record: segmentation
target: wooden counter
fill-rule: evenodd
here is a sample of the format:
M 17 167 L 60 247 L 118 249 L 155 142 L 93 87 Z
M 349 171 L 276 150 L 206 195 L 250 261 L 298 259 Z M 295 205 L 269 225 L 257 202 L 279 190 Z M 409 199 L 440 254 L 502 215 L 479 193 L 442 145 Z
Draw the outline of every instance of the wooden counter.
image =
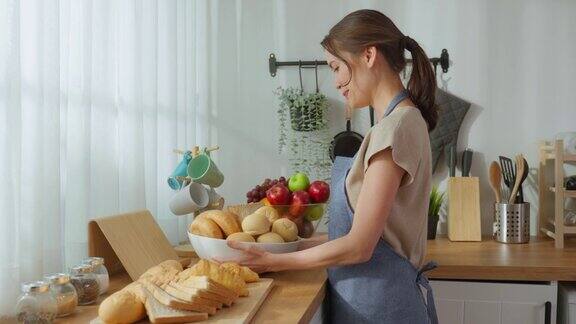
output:
M 310 270 L 306 271 L 294 271 L 264 275 L 263 277 L 274 278 L 274 286 L 267 298 L 261 306 L 253 319 L 253 323 L 308 323 L 319 307 L 324 297 L 325 290 L 326 272 L 319 270 Z M 57 320 L 55 323 L 60 323 L 85 324 L 97 317 L 98 304 L 89 306 L 80 306 L 74 315 Z M 98 302 L 100 302 L 107 296 L 112 293 L 121 289 L 131 281 L 130 277 L 125 273 L 111 278 L 109 293 L 100 297 Z
M 529 244 L 503 244 L 486 237 L 482 242 L 451 242 L 445 237 L 440 237 L 435 240 L 429 240 L 427 259 L 437 261 L 440 267 L 426 274 L 432 279 L 457 279 L 523 281 L 576 281 L 576 240 L 568 240 L 564 249 L 555 249 L 553 240 L 532 238 Z M 308 323 L 324 299 L 326 275 L 325 271 L 315 270 L 292 271 L 270 274 L 263 276 L 275 279 L 275 286 L 253 319 L 253 323 Z M 97 316 L 97 305 L 79 307 L 79 311 L 74 316 L 57 321 L 57 323 L 87 323 Z M 112 277 L 110 291 L 114 292 L 120 289 L 131 281 L 127 274 Z
M 427 273 L 428 277 L 432 279 L 466 279 L 489 280 L 536 281 L 576 281 L 576 240 L 566 241 L 565 249 L 555 249 L 553 240 L 532 237 L 530 243 L 524 244 L 507 244 L 499 243 L 489 238 L 484 238 L 482 242 L 451 242 L 445 237 L 440 237 L 435 240 L 428 240 L 428 247 L 427 260 L 434 260 L 439 264 L 438 268 Z

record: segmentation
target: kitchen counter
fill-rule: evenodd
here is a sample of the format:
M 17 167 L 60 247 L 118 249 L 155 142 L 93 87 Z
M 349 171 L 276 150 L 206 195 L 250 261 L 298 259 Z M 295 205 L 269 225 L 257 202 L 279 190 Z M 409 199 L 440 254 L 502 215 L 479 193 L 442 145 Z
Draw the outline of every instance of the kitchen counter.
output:
M 319 270 L 309 270 L 307 271 L 293 271 L 263 275 L 265 277 L 274 279 L 274 286 L 254 317 L 252 323 L 274 322 L 279 323 L 308 323 L 321 304 L 324 297 L 325 290 L 326 272 Z M 87 306 L 79 306 L 77 312 L 72 316 L 59 319 L 54 323 L 65 323 L 80 324 L 88 323 L 92 320 L 97 317 L 98 304 Z M 111 277 L 109 293 L 105 296 L 101 296 L 97 302 L 101 302 L 107 296 L 112 293 L 121 289 L 132 281 L 130 277 L 125 273 Z
M 532 237 L 529 244 L 503 244 L 486 237 L 480 242 L 452 242 L 440 235 L 436 240 L 428 240 L 428 251 L 426 259 L 438 261 L 439 267 L 427 273 L 430 279 L 500 280 L 507 281 L 576 281 L 576 240 L 567 240 L 565 249 L 555 249 L 553 240 Z M 307 323 L 318 309 L 325 295 L 326 272 L 319 270 L 309 270 L 307 271 L 292 271 L 263 275 L 266 277 L 275 279 L 275 285 L 253 319 L 254 323 L 272 322 L 283 323 Z M 87 323 L 97 316 L 97 305 L 80 307 L 75 315 L 56 321 L 56 323 Z M 126 273 L 112 277 L 110 287 L 111 293 L 120 289 L 132 281 Z
M 555 249 L 553 240 L 543 238 L 531 237 L 530 243 L 524 244 L 505 244 L 496 242 L 489 237 L 483 238 L 482 242 L 452 242 L 441 236 L 436 239 L 428 241 L 428 247 L 427 260 L 434 260 L 439 264 L 438 268 L 427 273 L 429 279 L 461 279 L 526 281 L 576 281 L 576 240 L 567 240 L 564 249 Z

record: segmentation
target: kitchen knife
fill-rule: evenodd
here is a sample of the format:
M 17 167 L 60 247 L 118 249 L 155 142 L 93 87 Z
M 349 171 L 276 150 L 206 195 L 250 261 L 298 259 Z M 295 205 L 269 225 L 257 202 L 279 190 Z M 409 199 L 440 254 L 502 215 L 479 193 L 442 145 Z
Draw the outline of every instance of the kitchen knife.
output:
M 455 145 L 451 145 L 449 151 L 448 161 L 449 171 L 449 176 L 451 177 L 455 177 L 455 175 L 456 159 L 457 155 L 456 154 L 456 149 Z
M 462 157 L 462 176 L 465 177 L 469 177 L 471 166 L 473 154 L 473 152 L 471 149 L 467 149 L 463 152 Z

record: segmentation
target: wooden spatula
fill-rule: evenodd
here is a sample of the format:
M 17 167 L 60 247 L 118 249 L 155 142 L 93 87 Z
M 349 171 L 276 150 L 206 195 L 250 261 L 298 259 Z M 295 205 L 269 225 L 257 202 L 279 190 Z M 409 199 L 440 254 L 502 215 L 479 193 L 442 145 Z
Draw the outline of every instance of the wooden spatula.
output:
M 516 171 L 515 181 L 514 186 L 511 192 L 508 203 L 513 204 L 515 200 L 520 184 L 521 184 L 524 172 L 525 165 L 523 156 L 520 154 L 515 157 Z
M 489 171 L 489 175 L 490 185 L 495 195 L 496 201 L 496 203 L 500 203 L 502 200 L 501 192 L 501 188 L 502 172 L 499 164 L 495 161 L 493 161 L 490 165 Z

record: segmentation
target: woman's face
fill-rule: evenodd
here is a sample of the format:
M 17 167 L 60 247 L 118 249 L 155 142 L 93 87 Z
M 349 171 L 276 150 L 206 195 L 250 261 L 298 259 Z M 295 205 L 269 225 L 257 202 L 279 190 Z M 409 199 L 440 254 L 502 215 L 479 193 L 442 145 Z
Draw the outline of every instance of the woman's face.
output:
M 370 103 L 370 94 L 371 89 L 375 83 L 367 65 L 361 58 L 355 57 L 348 53 L 342 53 L 342 55 L 349 63 L 354 72 L 353 75 L 345 62 L 327 51 L 325 53 L 327 62 L 334 75 L 334 84 L 336 88 L 345 98 L 348 104 L 352 108 L 359 108 L 368 106 Z

